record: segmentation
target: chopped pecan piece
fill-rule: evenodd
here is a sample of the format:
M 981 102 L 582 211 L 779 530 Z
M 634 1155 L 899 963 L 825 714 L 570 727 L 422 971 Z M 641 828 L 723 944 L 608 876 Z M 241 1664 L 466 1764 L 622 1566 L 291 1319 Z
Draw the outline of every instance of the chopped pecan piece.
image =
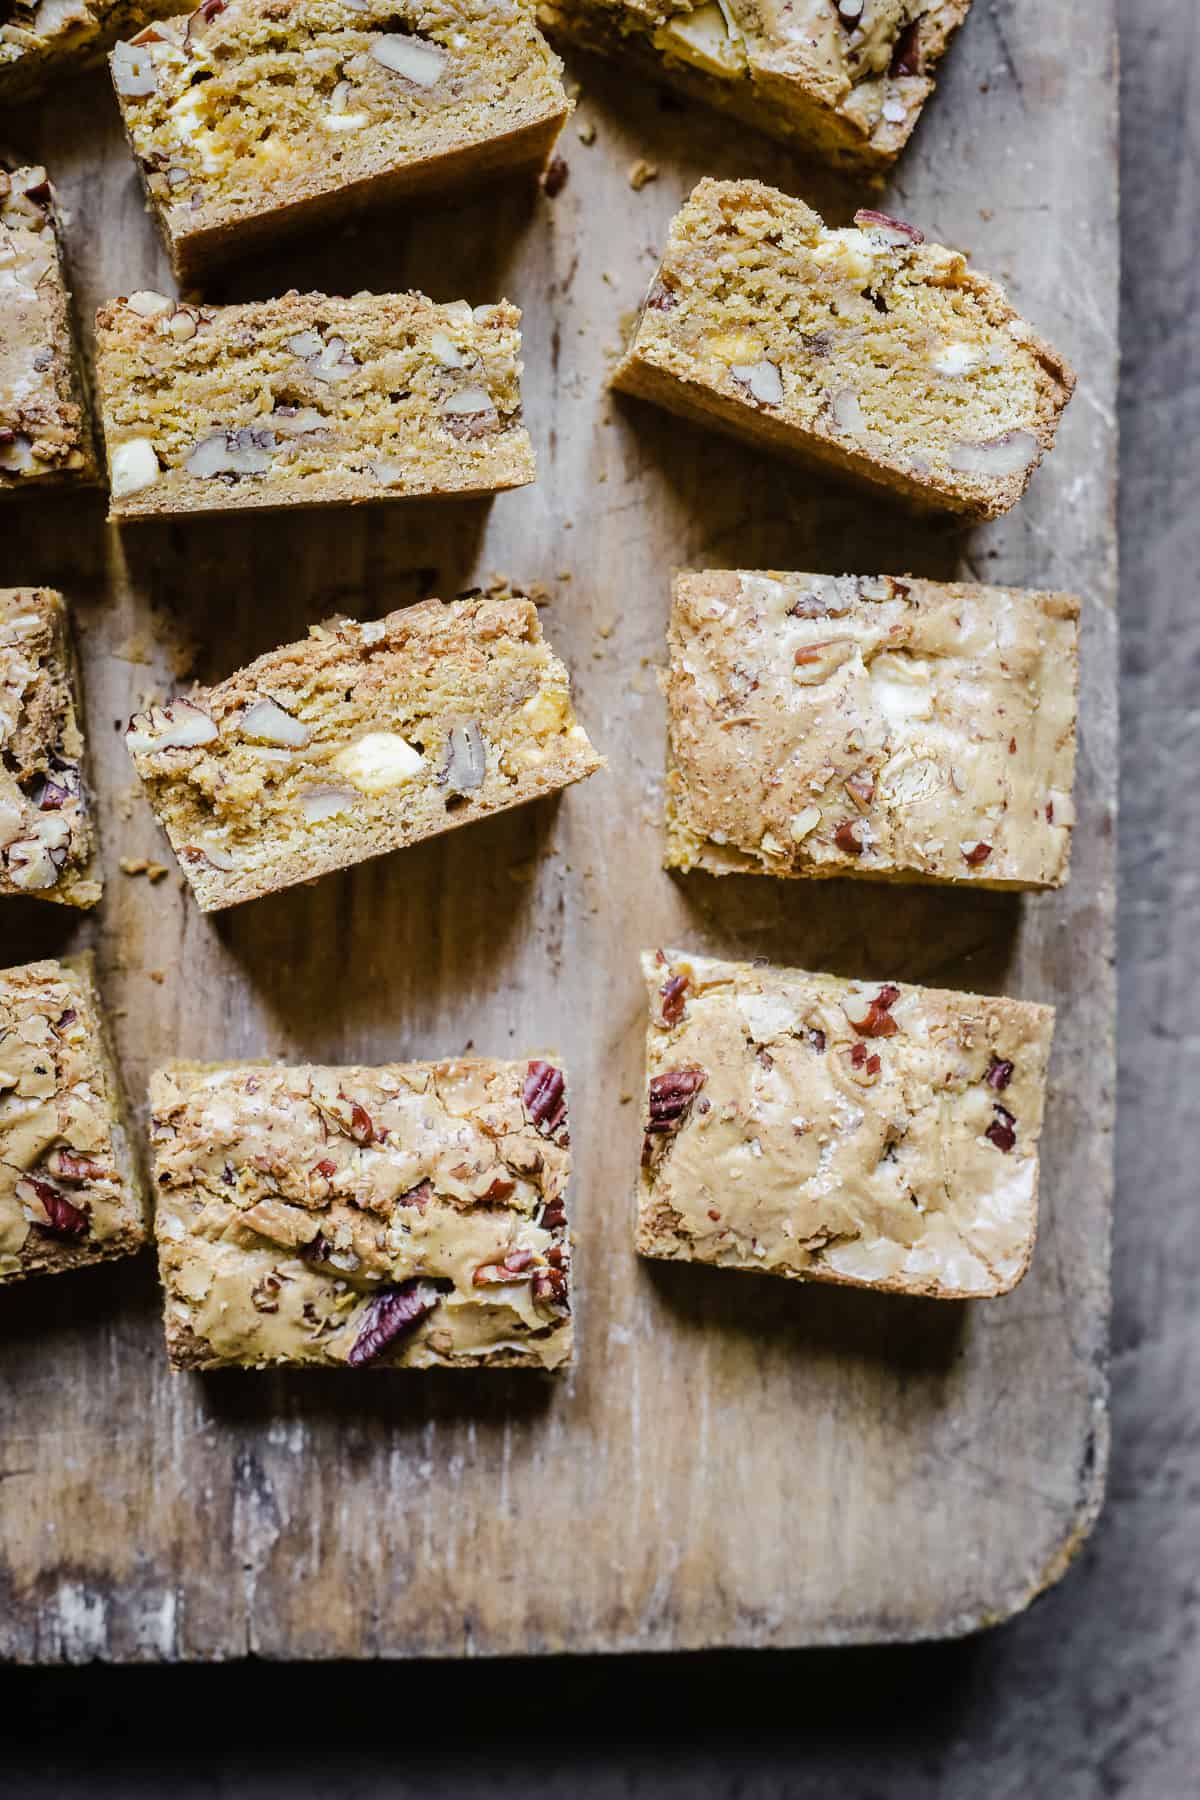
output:
M 30 1173 L 15 1184 L 15 1196 L 22 1206 L 31 1208 L 36 1216 L 32 1220 L 37 1228 L 51 1235 L 70 1238 L 83 1236 L 88 1228 L 88 1217 L 86 1212 L 71 1201 L 51 1183 Z
M 850 1022 L 857 1035 L 864 1037 L 889 1037 L 895 1035 L 899 1028 L 897 1022 L 891 1016 L 891 1008 L 900 995 L 900 988 L 890 983 L 882 986 L 877 994 L 870 1002 L 865 1017 L 859 1018 L 850 1017 Z
M 558 1229 L 565 1225 L 566 1219 L 564 1202 L 561 1197 L 557 1197 L 547 1202 L 543 1209 L 539 1222 L 542 1229 L 549 1231 Z
M 995 1117 L 984 1133 L 985 1137 L 992 1142 L 996 1148 L 1005 1153 L 1011 1152 L 1016 1142 L 1016 1119 L 1007 1109 L 998 1103 L 994 1103 Z
M 534 1273 L 534 1254 L 529 1248 L 514 1248 L 506 1252 L 500 1262 L 480 1264 L 476 1269 L 473 1278 L 474 1285 L 479 1286 L 502 1284 L 531 1279 Z
M 375 1128 L 369 1113 L 356 1101 L 350 1101 L 351 1115 L 350 1134 L 356 1143 L 362 1146 L 368 1146 L 376 1140 Z
M 680 1128 L 696 1096 L 707 1078 L 707 1071 L 700 1067 L 685 1067 L 667 1071 L 651 1079 L 649 1087 L 649 1116 L 646 1130 L 648 1134 L 661 1134 L 672 1133 Z
M 427 1178 L 404 1192 L 397 1196 L 395 1204 L 401 1206 L 414 1206 L 423 1216 L 433 1195 L 432 1182 Z
M 660 991 L 661 1009 L 664 1023 L 670 1026 L 678 1023 L 683 1016 L 686 995 L 689 984 L 687 974 L 678 974 L 670 977 Z
M 347 1358 L 350 1366 L 359 1367 L 380 1355 L 395 1339 L 421 1322 L 439 1303 L 444 1285 L 418 1277 L 378 1293 L 368 1303 L 360 1330 Z
M 847 821 L 838 826 L 834 834 L 834 842 L 846 855 L 861 856 L 865 847 L 856 834 L 858 828 L 854 822 Z
M 552 1137 L 567 1120 L 567 1104 L 564 1078 L 560 1069 L 543 1060 L 534 1060 L 529 1063 L 523 1089 L 523 1104 L 529 1119 L 542 1135 Z

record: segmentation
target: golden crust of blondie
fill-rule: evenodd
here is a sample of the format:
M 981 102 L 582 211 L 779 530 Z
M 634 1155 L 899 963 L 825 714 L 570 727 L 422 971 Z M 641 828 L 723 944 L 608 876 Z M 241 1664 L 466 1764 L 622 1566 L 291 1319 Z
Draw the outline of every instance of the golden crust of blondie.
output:
M 131 756 L 203 911 L 232 905 L 408 844 L 562 788 L 603 766 L 572 710 L 568 672 L 543 639 L 535 606 L 523 598 L 480 598 L 451 603 L 432 600 L 373 622 L 340 620 L 312 629 L 307 640 L 273 651 L 220 684 L 134 717 L 126 738 Z
M 571 1357 L 570 1242 L 565 1206 L 570 1160 L 565 1077 L 556 1061 L 537 1058 L 510 1063 L 475 1059 L 363 1068 L 172 1064 L 154 1073 L 151 1088 L 158 1241 L 169 1355 L 176 1368 L 294 1364 L 348 1367 L 562 1367 Z
M 721 962 L 672 950 L 642 957 L 650 1008 L 644 1154 L 637 1196 L 637 1248 L 644 1255 L 934 1298 L 959 1299 L 1007 1294 L 1028 1269 L 1037 1230 L 1038 1151 L 1054 1017 L 1052 1009 L 1024 1002 L 885 983 L 852 982 L 795 970 Z
M 852 228 L 830 230 L 807 205 L 758 182 L 701 181 L 672 223 L 668 247 L 613 376 L 613 386 L 802 461 L 831 466 L 915 504 L 985 520 L 1001 515 L 1019 499 L 1054 437 L 1076 379 L 1064 359 L 1017 314 L 997 284 L 968 268 L 961 254 L 927 242 L 915 226 L 863 209 Z
M 40 1273 L 56 1273 L 136 1252 L 147 1237 L 146 1195 L 126 1124 L 124 1097 L 100 1008 L 91 954 L 58 962 L 48 960 L 0 971 L 0 1284 Z
M 520 312 L 507 302 L 471 308 L 465 301 L 439 305 L 421 294 L 333 296 L 290 292 L 275 300 L 219 307 L 187 304 L 144 291 L 116 300 L 97 314 L 97 386 L 107 450 L 113 519 L 225 510 L 265 510 L 399 498 L 484 494 L 526 484 L 534 478 L 533 451 L 521 414 Z
M 969 12 L 970 0 L 869 0 L 867 7 L 839 6 L 832 0 L 542 0 L 538 14 L 552 36 L 621 60 L 800 149 L 837 164 L 863 170 L 887 170 L 906 145 L 935 86 L 934 74 L 953 34 Z
M 457 186 L 544 161 L 571 108 L 561 82 L 561 65 L 537 29 L 530 0 L 234 0 L 153 26 L 113 51 L 110 65 L 127 133 L 181 282 L 193 280 L 208 267 L 289 231 L 413 193 Z
M 804 877 L 850 875 L 897 880 L 933 880 L 996 888 L 1055 888 L 1067 878 L 1072 837 L 1079 601 L 1070 595 L 882 576 L 869 578 L 753 572 L 711 572 L 676 576 L 665 687 L 669 718 L 666 860 L 669 866 Z

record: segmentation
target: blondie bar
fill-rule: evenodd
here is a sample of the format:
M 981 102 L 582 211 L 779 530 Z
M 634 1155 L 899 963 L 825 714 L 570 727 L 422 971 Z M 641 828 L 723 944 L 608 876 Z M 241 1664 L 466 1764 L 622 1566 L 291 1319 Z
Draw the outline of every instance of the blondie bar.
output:
M 0 170 L 0 495 L 66 483 L 96 482 L 98 472 L 72 332 L 70 300 L 61 254 L 57 202 L 43 166 Z
M 218 307 L 185 304 L 140 291 L 99 311 L 97 375 L 114 520 L 230 510 L 261 510 L 417 496 L 478 495 L 526 484 L 534 479 L 533 449 L 521 419 L 519 310 L 505 302 L 472 308 L 465 301 L 440 305 L 419 294 L 331 297 L 291 292 L 276 300 Z
M 85 777 L 85 746 L 74 695 L 76 669 L 69 638 L 66 608 L 59 593 L 41 589 L 0 589 L 0 895 L 22 893 L 86 909 L 101 897 L 96 842 Z
M 943 1298 L 1000 1295 L 1012 1289 L 1028 1268 L 1036 1234 L 1039 1139 L 1054 1011 L 1024 1002 L 733 963 L 662 951 L 642 957 L 650 1004 L 644 1150 L 638 1193 L 636 1247 L 644 1255 Z
M 44 961 L 0 971 L 0 1282 L 62 1271 L 135 1252 L 147 1240 L 146 1197 L 127 1129 L 121 1085 L 103 1023 L 90 954 L 64 962 Z
M 126 735 L 130 753 L 203 911 L 215 910 L 298 883 L 560 789 L 603 766 L 572 710 L 568 673 L 542 637 L 536 608 L 524 598 L 478 598 L 448 604 L 433 600 L 364 624 L 342 619 L 311 630 L 308 639 L 268 654 L 216 686 L 135 716 Z
M 800 149 L 858 169 L 886 170 L 904 148 L 934 87 L 934 73 L 952 35 L 967 15 L 971 0 L 543 0 L 538 12 L 548 32 L 582 47 L 625 60 L 693 97 L 715 106 Z
M 150 1087 L 158 1205 L 157 1230 L 170 1361 L 178 1369 L 320 1363 L 346 1367 L 561 1367 L 571 1356 L 570 1247 L 565 1204 L 570 1159 L 564 1071 L 549 1060 L 506 1062 L 476 1059 L 361 1068 L 173 1064 L 155 1074 Z
M 114 50 L 110 63 L 125 126 L 180 281 L 191 281 L 214 263 L 298 228 L 344 219 L 351 209 L 543 164 L 570 110 L 558 61 L 537 29 L 531 0 L 209 0 L 192 16 L 156 24 Z
M 1014 505 L 1053 439 L 1076 379 L 1062 358 L 1017 315 L 996 283 L 968 268 L 962 254 L 926 242 L 918 229 L 879 213 L 859 211 L 853 228 L 830 230 L 806 204 L 757 182 L 703 180 L 671 224 L 668 247 L 613 377 L 614 386 L 766 448 L 839 469 L 922 506 L 989 520 Z
M 136 30 L 149 20 L 180 10 L 187 0 L 0 0 L 0 103 L 11 104 L 26 100 L 44 87 L 98 60 L 121 35 Z
M 997 888 L 1059 887 L 1067 878 L 1072 834 L 1079 602 L 1071 595 L 891 578 L 711 571 L 676 577 L 665 688 L 669 719 L 667 866 L 794 876 L 854 875 L 947 881 Z

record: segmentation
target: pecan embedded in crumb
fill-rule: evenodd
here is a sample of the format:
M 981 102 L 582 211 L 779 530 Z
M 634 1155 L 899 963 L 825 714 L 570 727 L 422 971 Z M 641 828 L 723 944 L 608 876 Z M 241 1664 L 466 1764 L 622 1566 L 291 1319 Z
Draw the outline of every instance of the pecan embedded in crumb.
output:
M 883 985 L 869 1004 L 866 1015 L 861 1019 L 850 1018 L 855 1033 L 863 1037 L 889 1037 L 895 1035 L 900 1027 L 891 1015 L 891 1009 L 900 994 L 900 989 L 894 984 Z
M 86 1212 L 71 1201 L 51 1183 L 30 1173 L 17 1182 L 14 1190 L 17 1200 L 25 1207 L 33 1207 L 35 1214 L 32 1220 L 36 1228 L 50 1235 L 71 1238 L 83 1236 L 88 1228 L 88 1217 Z
M 986 1084 L 997 1092 L 1004 1091 L 1008 1086 L 1015 1071 L 1014 1062 L 993 1056 L 990 1066 L 984 1078 Z
M 437 1305 L 441 1297 L 442 1287 L 429 1280 L 413 1278 L 396 1287 L 377 1293 L 368 1304 L 359 1333 L 347 1357 L 350 1366 L 358 1367 L 380 1355 L 398 1336 L 419 1324 Z
M 670 1026 L 677 1024 L 683 1016 L 687 989 L 689 984 L 687 974 L 679 974 L 671 976 L 660 990 L 661 1010 L 664 1023 Z
M 994 1107 L 995 1117 L 984 1133 L 985 1137 L 998 1149 L 1005 1153 L 1011 1152 L 1016 1142 L 1016 1118 L 1005 1108 L 995 1102 Z
M 692 1066 L 667 1071 L 650 1079 L 648 1100 L 649 1114 L 646 1130 L 648 1134 L 661 1134 L 672 1133 L 680 1128 L 696 1096 L 707 1078 L 707 1071 L 700 1067 Z

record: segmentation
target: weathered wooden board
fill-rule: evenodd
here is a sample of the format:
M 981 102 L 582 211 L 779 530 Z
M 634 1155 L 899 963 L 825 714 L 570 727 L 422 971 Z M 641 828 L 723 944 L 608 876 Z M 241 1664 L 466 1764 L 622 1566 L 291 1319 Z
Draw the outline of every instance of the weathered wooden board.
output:
M 149 1068 L 164 1055 L 379 1058 L 559 1045 L 573 1068 L 581 1360 L 569 1380 L 511 1377 L 170 1376 L 163 1361 L 151 1262 L 7 1291 L 0 1307 L 0 1654 L 22 1659 L 366 1656 L 850 1642 L 959 1633 L 1017 1610 L 1061 1572 L 1096 1516 L 1103 1484 L 1112 1093 L 1115 672 L 1116 93 L 1111 0 L 1097 0 L 1082 31 L 1074 9 L 977 0 L 935 103 L 891 191 L 893 208 L 974 255 L 1075 360 L 1083 377 L 1056 454 L 1010 520 L 974 535 L 904 517 L 604 394 L 606 363 L 678 201 L 700 173 L 766 175 L 844 220 L 862 195 L 823 186 L 762 141 L 579 61 L 593 146 L 566 136 L 570 181 L 558 199 L 511 191 L 308 244 L 229 283 L 215 298 L 263 295 L 291 282 L 342 291 L 420 284 L 439 298 L 513 296 L 526 307 L 527 402 L 542 469 L 536 488 L 486 504 L 108 531 L 99 499 L 28 502 L 0 518 L 0 582 L 54 582 L 72 597 L 82 628 L 107 851 L 109 894 L 97 918 L 75 926 L 54 909 L 6 905 L 0 931 L 5 962 L 95 941 L 133 1096 L 141 1107 Z M 656 686 L 672 564 L 928 573 L 1077 587 L 1086 597 L 1079 823 L 1071 888 L 1051 899 L 665 876 L 658 867 L 663 721 Z M 964 1308 L 636 1263 L 629 1244 L 642 1026 L 636 949 L 657 940 L 870 976 L 894 975 L 1052 999 L 1061 1008 L 1046 1138 L 1043 1232 L 1032 1272 L 1013 1298 Z M 195 642 L 197 675 L 211 679 L 339 608 L 371 615 L 429 590 L 449 595 L 495 572 L 555 590 L 545 624 L 577 673 L 580 707 L 612 770 L 566 797 L 214 920 L 203 919 L 173 877 L 155 888 L 117 872 L 117 857 L 164 854 L 114 728 Z M 6 128 L 52 167 L 68 198 L 78 292 L 86 310 L 113 292 L 169 283 L 103 83 L 96 79 Z M 634 193 L 627 170 L 642 155 L 659 179 Z

